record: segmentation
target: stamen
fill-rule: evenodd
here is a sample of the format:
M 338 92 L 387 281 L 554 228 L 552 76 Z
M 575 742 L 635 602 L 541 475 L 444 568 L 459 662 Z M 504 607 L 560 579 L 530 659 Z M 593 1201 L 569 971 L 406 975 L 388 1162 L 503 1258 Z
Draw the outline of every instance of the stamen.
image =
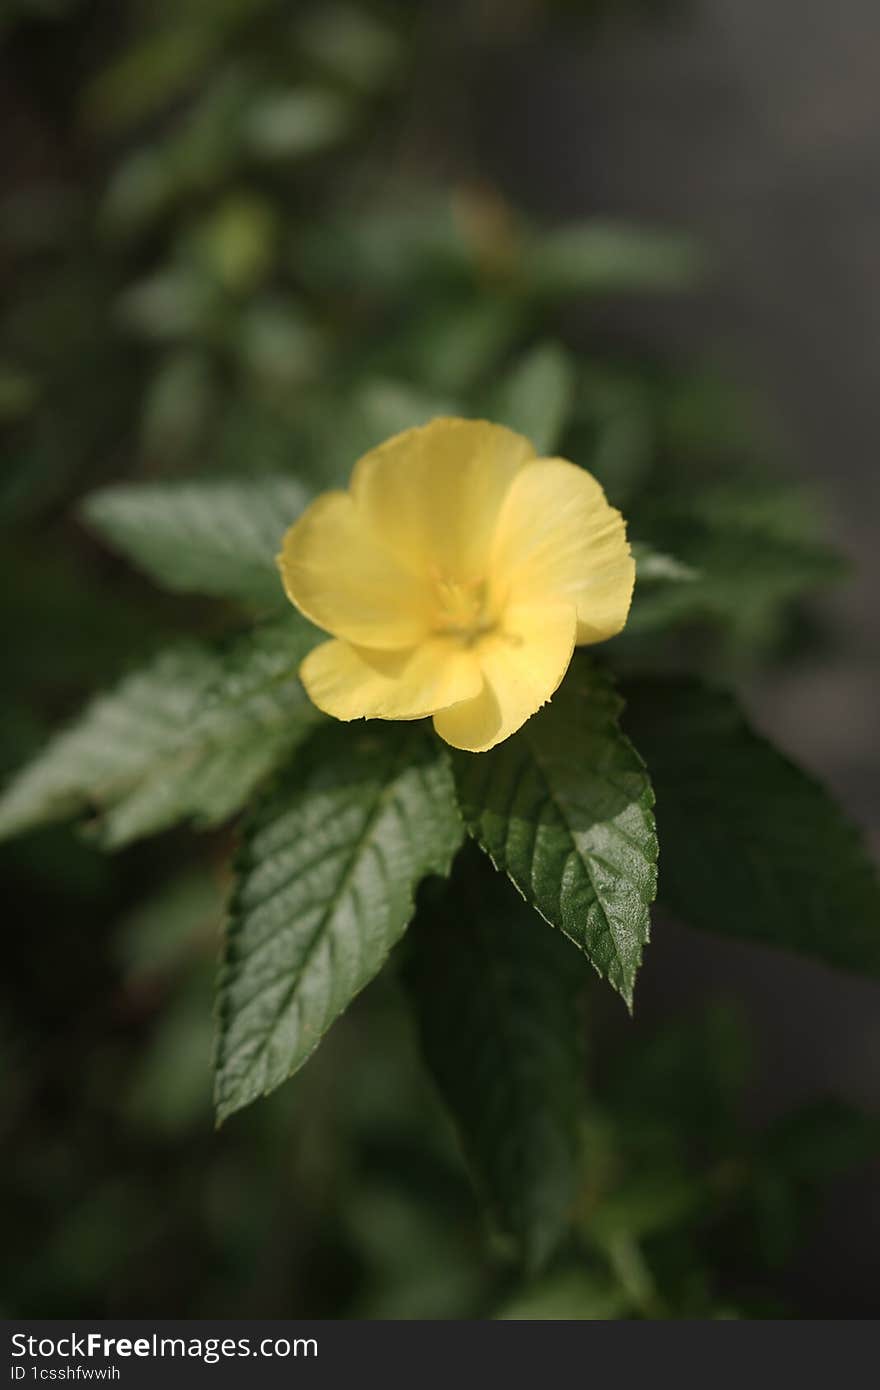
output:
M 454 638 L 467 647 L 472 647 L 484 636 L 496 629 L 497 618 L 487 610 L 488 588 L 485 580 L 480 578 L 465 580 L 451 579 L 439 573 L 435 573 L 434 580 L 436 607 L 434 625 L 435 631 Z

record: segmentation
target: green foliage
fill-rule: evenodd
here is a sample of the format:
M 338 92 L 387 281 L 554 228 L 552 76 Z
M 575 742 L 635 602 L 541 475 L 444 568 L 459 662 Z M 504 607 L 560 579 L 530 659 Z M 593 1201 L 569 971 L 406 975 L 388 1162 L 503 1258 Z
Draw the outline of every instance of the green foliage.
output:
M 674 557 L 642 543 L 636 542 L 631 545 L 631 550 L 637 566 L 637 581 L 640 586 L 667 583 L 685 583 L 692 582 L 701 578 L 700 572 L 685 564 Z
M 0 835 L 9 836 L 49 821 L 89 811 L 91 830 L 106 847 L 116 847 L 189 818 L 204 826 L 218 824 L 240 809 L 266 774 L 282 761 L 319 717 L 297 681 L 297 666 L 314 639 L 310 628 L 291 615 L 213 648 L 192 644 L 165 651 L 150 666 L 125 678 L 114 691 L 96 699 L 67 731 L 57 736 L 37 759 L 14 779 L 0 802 Z
M 472 1172 L 500 1231 L 513 1240 L 518 1255 L 531 1269 L 543 1263 L 559 1241 L 570 1218 L 581 1167 L 580 1128 L 583 1098 L 582 1028 L 577 1003 L 584 972 L 570 946 L 549 929 L 540 926 L 509 885 L 475 854 L 462 856 L 448 885 L 426 885 L 407 944 L 406 972 L 427 1063 L 456 1122 Z M 452 1008 L 456 1026 L 448 1026 Z
M 84 519 L 161 584 L 175 591 L 201 593 L 270 608 L 285 601 L 275 561 L 283 534 L 308 501 L 309 491 L 296 478 L 272 474 L 243 481 L 212 480 L 112 486 L 94 494 L 83 504 Z
M 341 0 L 331 1 L 311 8 L 296 22 L 296 35 L 304 54 L 329 76 L 358 90 L 370 91 L 383 88 L 394 79 L 404 55 L 403 36 L 376 12 Z
M 661 846 L 660 901 L 681 920 L 876 976 L 880 962 L 880 894 L 863 849 L 829 797 L 749 728 L 731 697 L 704 688 L 693 674 L 749 670 L 803 636 L 797 603 L 843 571 L 815 507 L 764 463 L 778 448 L 743 395 L 700 366 L 667 368 L 632 345 L 613 358 L 571 301 L 667 294 L 695 284 L 705 257 L 685 236 L 593 220 L 541 226 L 484 183 L 426 183 L 424 170 L 470 167 L 434 98 L 459 83 L 457 33 L 435 49 L 430 5 L 178 0 L 120 7 L 109 27 L 80 0 L 18 0 L 0 24 L 25 56 L 12 114 L 27 136 L 0 210 L 10 305 L 0 329 L 0 423 L 6 436 L 4 610 L 12 651 L 0 751 L 3 772 L 37 752 L 0 798 L 0 837 L 84 815 L 93 844 L 50 830 L 2 850 L 13 914 L 36 928 L 12 934 L 0 1052 L 10 1094 L 0 1124 L 19 1154 L 2 1223 L 12 1271 L 0 1290 L 4 1310 L 142 1316 L 178 1305 L 197 1314 L 545 1318 L 785 1316 L 783 1272 L 833 1179 L 876 1154 L 877 1123 L 832 1101 L 753 1126 L 742 1123 L 748 1050 L 737 1019 L 721 1009 L 649 1029 L 608 1012 L 583 956 L 631 1003 L 655 885 L 654 784 Z M 452 757 L 424 726 L 329 726 L 305 698 L 296 671 L 317 634 L 286 605 L 274 561 L 282 534 L 316 490 L 345 484 L 355 458 L 390 435 L 444 413 L 499 419 L 594 472 L 628 520 L 639 576 L 627 631 L 590 661 L 579 655 L 549 706 L 490 754 Z M 211 1136 L 209 993 L 229 868 L 229 835 L 210 837 L 203 863 L 186 833 L 134 847 L 111 861 L 95 854 L 176 825 L 216 826 L 245 810 L 220 989 L 216 1100 L 220 1120 L 312 1062 L 282 1092 Z M 66 516 L 84 493 L 87 527 L 168 591 L 229 601 L 209 611 L 210 630 L 250 609 L 267 621 L 199 643 L 178 641 L 172 602 L 127 579 Z M 472 1195 L 456 1149 L 435 1111 L 389 971 L 365 990 L 415 915 L 399 956 L 427 1061 L 502 1242 L 490 1252 L 474 1242 Z M 556 10 L 590 15 L 639 8 L 643 0 L 552 0 L 479 17 L 525 34 Z M 52 741 L 47 731 L 74 699 L 140 664 Z M 631 674 L 622 733 L 619 702 L 603 662 Z M 589 1077 L 577 994 L 591 985 Z M 475 840 L 441 883 L 463 836 L 461 810 Z
M 506 1302 L 494 1316 L 501 1320 L 593 1320 L 604 1321 L 626 1317 L 630 1311 L 630 1303 L 623 1290 L 607 1275 L 587 1269 L 576 1268 L 557 1271 L 539 1282 L 529 1285 Z
M 184 963 L 207 945 L 211 948 L 224 916 L 226 875 L 199 865 L 172 877 L 117 925 L 117 958 L 126 978 L 137 983 L 176 974 Z
M 657 794 L 659 832 L 663 849 L 660 901 L 688 924 L 811 955 L 830 964 L 876 975 L 880 970 L 880 882 L 857 833 L 823 789 L 750 728 L 733 697 L 692 680 L 636 681 L 627 684 L 625 726 L 645 756 Z
M 793 599 L 841 577 L 844 567 L 840 556 L 826 543 L 788 525 L 784 507 L 767 506 L 760 488 L 712 490 L 660 514 L 651 537 L 683 567 L 699 576 L 699 583 L 656 586 L 648 592 L 641 590 L 634 606 L 631 631 L 637 633 L 707 617 L 747 636 L 762 636 L 784 606 Z
M 461 394 L 492 372 L 522 334 L 525 315 L 520 303 L 506 294 L 487 294 L 478 298 L 469 296 L 450 301 L 446 296 L 434 308 L 419 316 L 387 351 L 391 365 L 400 370 L 414 372 L 418 380 L 434 392 Z
M 351 105 L 344 97 L 329 88 L 314 87 L 282 89 L 262 96 L 249 111 L 246 123 L 246 139 L 254 152 L 265 159 L 291 160 L 313 155 L 332 147 L 351 133 L 354 115 Z
M 310 742 L 252 814 L 238 863 L 224 963 L 219 985 L 216 1102 L 219 1121 L 280 1084 L 306 1061 L 329 1027 L 377 972 L 411 920 L 418 881 L 427 873 L 445 874 L 463 834 L 445 757 L 421 732 L 390 727 L 355 733 L 336 726 Z
M 487 402 L 486 416 L 523 434 L 532 441 L 539 455 L 553 455 L 560 441 L 569 419 L 576 383 L 576 372 L 570 355 L 555 343 L 539 344 L 519 361 L 503 380 Z
M 500 870 L 506 871 L 526 900 L 584 951 L 594 966 L 631 1005 L 635 978 L 649 931 L 649 907 L 656 889 L 657 841 L 652 813 L 653 795 L 644 764 L 616 722 L 622 705 L 602 671 L 580 656 L 554 699 L 515 735 L 481 756 L 457 754 L 454 758 L 456 781 L 466 824 Z
M 680 235 L 646 231 L 622 225 L 586 222 L 567 226 L 539 237 L 527 252 L 528 278 L 535 294 L 562 297 L 579 294 L 630 291 L 638 292 L 680 290 L 690 284 L 700 269 L 701 257 L 695 245 Z

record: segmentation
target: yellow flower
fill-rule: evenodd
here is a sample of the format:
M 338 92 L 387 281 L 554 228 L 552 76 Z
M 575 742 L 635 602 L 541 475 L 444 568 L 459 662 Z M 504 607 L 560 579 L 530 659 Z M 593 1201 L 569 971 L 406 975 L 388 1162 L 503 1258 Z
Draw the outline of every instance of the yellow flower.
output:
M 575 645 L 603 641 L 623 629 L 636 575 L 620 514 L 609 505 L 598 482 L 587 471 L 559 458 L 537 458 L 530 441 L 506 428 L 482 421 L 442 418 L 395 436 L 364 456 L 354 467 L 349 490 L 321 494 L 286 534 L 278 561 L 288 597 L 307 617 L 334 637 L 308 654 L 299 673 L 309 696 L 320 709 L 339 719 L 373 718 L 411 720 L 432 715 L 437 733 L 452 746 L 483 752 L 512 734 L 551 697 L 565 674 Z

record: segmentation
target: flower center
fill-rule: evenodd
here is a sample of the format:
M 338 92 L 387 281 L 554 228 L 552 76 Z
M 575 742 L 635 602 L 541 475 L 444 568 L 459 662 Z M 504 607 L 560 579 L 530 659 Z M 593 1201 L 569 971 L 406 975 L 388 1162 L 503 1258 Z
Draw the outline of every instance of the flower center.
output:
M 487 582 L 482 579 L 463 581 L 450 579 L 440 573 L 434 576 L 434 602 L 433 625 L 435 631 L 444 635 L 456 638 L 466 646 L 473 646 L 480 638 L 494 630 L 497 625 L 497 617 L 489 610 Z

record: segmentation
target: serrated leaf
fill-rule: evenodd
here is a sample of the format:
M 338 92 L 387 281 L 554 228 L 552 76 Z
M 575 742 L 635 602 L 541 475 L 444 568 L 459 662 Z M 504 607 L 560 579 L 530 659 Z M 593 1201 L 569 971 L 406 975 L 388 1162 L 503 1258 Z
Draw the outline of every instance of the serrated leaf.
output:
M 658 793 L 658 822 L 664 852 L 660 891 L 662 905 L 687 924 L 811 955 L 829 964 L 880 975 L 880 883 L 859 836 L 823 788 L 750 727 L 732 696 L 690 679 L 628 683 L 625 724 L 646 759 Z
M 87 522 L 160 584 L 175 591 L 199 593 L 267 606 L 282 604 L 285 598 L 274 562 L 283 533 L 310 500 L 307 488 L 295 478 L 280 474 L 237 480 L 217 480 L 117 485 L 99 491 L 87 499 L 82 510 Z
M 573 402 L 576 372 L 570 357 L 558 344 L 545 343 L 539 345 L 519 360 L 492 395 L 487 405 L 486 416 L 523 434 L 532 441 L 540 455 L 552 455 L 558 446 L 566 427 Z
M 334 1021 L 377 972 L 411 920 L 416 886 L 427 873 L 445 874 L 463 834 L 448 765 L 441 750 L 416 726 L 374 724 L 358 732 L 334 723 L 306 745 L 253 814 L 240 857 L 219 987 L 215 1098 L 219 1121 L 279 1085 L 303 1064 Z
M 242 807 L 259 781 L 281 761 L 321 716 L 307 698 L 297 678 L 298 665 L 318 634 L 294 614 L 213 648 L 192 644 L 165 651 L 149 666 L 123 680 L 115 690 L 92 701 L 79 719 L 15 778 L 0 801 L 0 838 L 15 834 L 45 822 L 92 811 L 92 831 L 106 847 L 115 847 L 188 818 L 203 826 L 220 823 Z
M 645 766 L 617 724 L 621 705 L 606 675 L 578 653 L 564 682 L 551 701 L 515 735 L 484 754 L 455 754 L 454 767 L 461 806 L 469 829 L 499 868 L 505 870 L 528 902 L 586 953 L 595 967 L 631 1005 L 635 977 L 649 933 L 649 907 L 656 890 L 657 843 L 652 812 L 653 796 Z
M 556 1246 L 567 1224 L 580 1175 L 580 1123 L 583 1099 L 583 1026 L 578 1007 L 578 988 L 584 984 L 587 968 L 568 943 L 539 920 L 475 848 L 459 858 L 449 884 L 426 885 L 407 944 L 406 979 L 415 1008 L 425 1057 L 456 1123 L 474 1178 L 501 1232 L 512 1238 L 522 1259 L 532 1268 L 541 1264 Z

